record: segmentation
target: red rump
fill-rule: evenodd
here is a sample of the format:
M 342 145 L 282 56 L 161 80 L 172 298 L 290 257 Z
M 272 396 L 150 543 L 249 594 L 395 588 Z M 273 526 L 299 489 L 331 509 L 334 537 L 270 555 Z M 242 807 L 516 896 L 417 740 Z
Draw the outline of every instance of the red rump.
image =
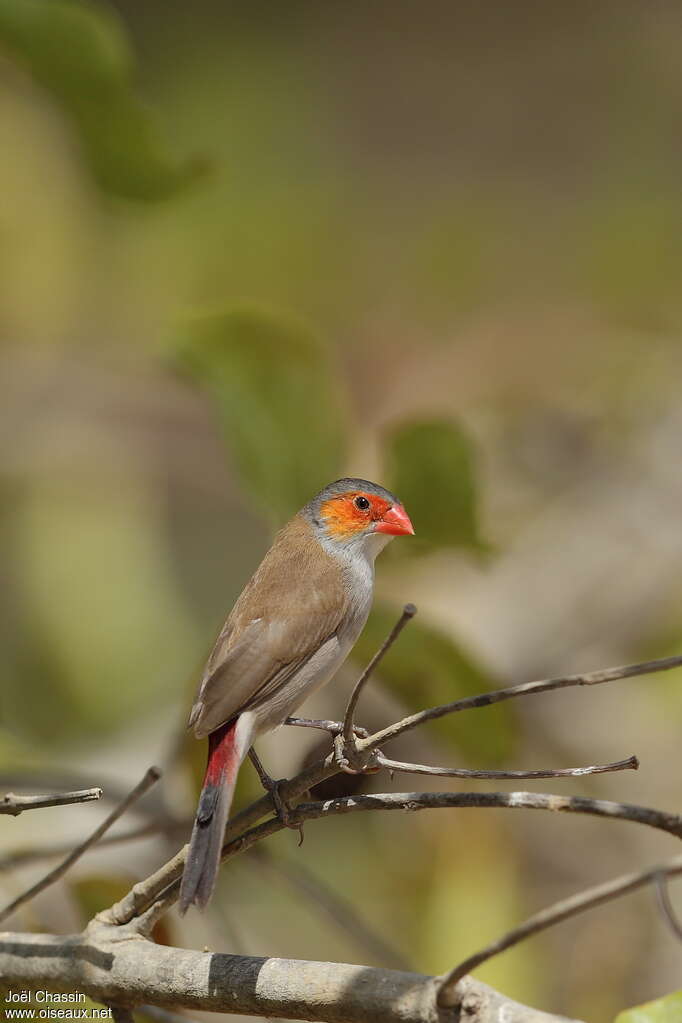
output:
M 229 766 L 235 765 L 236 751 L 236 733 L 237 719 L 233 719 L 214 731 L 209 736 L 209 749 L 206 770 L 204 780 L 204 785 L 220 785 L 229 771 Z

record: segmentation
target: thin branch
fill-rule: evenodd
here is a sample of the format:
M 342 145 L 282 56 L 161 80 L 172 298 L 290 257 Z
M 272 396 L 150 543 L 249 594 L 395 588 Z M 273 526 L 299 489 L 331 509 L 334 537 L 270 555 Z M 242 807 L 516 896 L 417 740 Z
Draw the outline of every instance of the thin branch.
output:
M 676 938 L 682 941 L 682 927 L 675 913 L 675 911 L 670 899 L 667 882 L 668 880 L 668 874 L 661 872 L 656 876 L 656 890 L 659 907 L 670 929 Z
M 377 810 L 399 810 L 416 811 L 430 809 L 477 808 L 501 808 L 524 809 L 583 814 L 625 820 L 644 825 L 666 832 L 678 838 L 682 838 L 682 816 L 638 805 L 583 797 L 518 791 L 513 792 L 417 792 L 362 794 L 317 802 L 299 804 L 292 814 L 292 820 L 302 823 L 334 815 Z M 249 832 L 236 841 L 248 838 Z
M 624 820 L 648 826 L 682 839 L 682 816 L 636 805 L 582 797 L 518 791 L 509 793 L 496 792 L 415 792 L 368 794 L 300 804 L 290 812 L 290 826 L 343 814 L 373 811 L 417 811 L 430 809 L 499 808 L 524 809 L 572 813 Z M 125 923 L 137 917 L 137 931 L 148 934 L 156 922 L 177 900 L 187 847 L 185 846 L 175 857 L 147 879 L 135 885 L 123 900 L 98 915 L 98 919 L 109 924 Z M 278 818 L 272 817 L 223 844 L 221 858 L 223 863 L 283 829 L 284 825 Z
M 569 777 L 577 777 L 594 774 L 638 769 L 639 762 L 636 756 L 608 764 L 564 769 L 529 770 L 477 770 L 471 769 L 438 767 L 395 761 L 378 754 L 376 758 L 376 763 L 392 772 L 396 772 L 443 777 L 457 777 L 475 779 L 535 779 Z
M 460 699 L 451 703 L 427 709 L 409 716 L 370 736 L 368 740 L 358 743 L 358 750 L 373 749 L 409 730 L 452 713 L 487 706 L 510 699 L 570 687 L 595 685 L 627 678 L 664 671 L 682 666 L 682 654 L 671 657 L 628 665 L 608 668 L 586 673 L 575 674 L 524 683 Z
M 642 872 L 627 874 L 564 899 L 541 911 L 488 946 L 460 963 L 443 978 L 438 992 L 437 1003 L 443 1009 L 453 1008 L 458 1002 L 457 984 L 473 969 L 505 950 L 519 943 L 527 938 L 571 917 L 651 883 L 656 883 L 661 876 L 671 877 L 682 874 L 682 855 Z
M 407 623 L 416 615 L 417 609 L 414 604 L 408 603 L 404 607 L 400 617 L 357 681 L 349 699 L 344 717 L 343 730 L 343 736 L 344 744 L 352 751 L 355 747 L 355 737 L 354 716 L 358 701 L 363 689 L 374 670 L 394 643 Z
M 569 686 L 592 685 L 624 678 L 671 669 L 682 665 L 682 656 L 678 656 L 577 675 L 569 675 L 537 682 L 531 682 L 466 698 L 410 716 L 364 739 L 358 739 L 356 746 L 359 754 L 376 749 L 389 740 L 428 721 L 456 711 L 485 706 L 511 698 Z M 184 846 L 177 854 L 143 882 L 136 884 L 126 896 L 107 910 L 102 918 L 118 925 L 126 924 L 148 909 L 182 873 L 186 852 Z M 310 788 L 341 772 L 333 751 L 325 758 L 303 769 L 293 778 L 282 783 L 279 790 L 281 797 L 289 804 L 305 794 Z M 257 800 L 229 819 L 226 830 L 224 849 L 229 847 L 272 810 L 272 803 L 269 795 Z M 293 719 L 292 723 L 298 724 L 301 719 Z
M 106 832 L 161 776 L 160 770 L 156 767 L 150 767 L 142 779 L 124 799 L 87 839 L 74 849 L 63 861 L 36 883 L 18 896 L 0 912 L 0 922 L 2 922 L 18 908 L 29 901 L 64 875 L 69 868 L 91 847 L 103 836 Z
M 39 766 L 29 766 L 0 769 L 0 790 L 16 790 L 25 791 L 29 788 L 38 792 L 50 792 L 56 789 L 66 791 L 90 788 L 90 780 L 83 771 L 73 768 L 66 769 L 59 763 L 52 761 Z M 118 775 L 110 775 L 105 772 L 104 778 L 98 775 L 102 792 L 101 802 L 115 806 L 127 795 L 128 787 Z M 168 812 L 161 797 L 152 791 L 147 800 L 145 814 L 150 820 L 153 818 L 163 822 L 167 817 Z
M 89 801 L 98 800 L 102 797 L 102 789 L 98 787 L 69 792 L 27 796 L 22 796 L 11 793 L 7 793 L 0 801 L 0 814 L 6 814 L 16 816 L 27 810 L 80 803 Z
M 119 926 L 127 924 L 147 911 L 150 907 L 182 873 L 188 846 L 184 846 L 169 860 L 143 881 L 136 883 L 123 898 L 99 915 L 101 920 Z M 282 782 L 278 789 L 281 799 L 287 804 L 301 796 L 314 786 L 340 772 L 341 768 L 338 763 L 336 753 L 332 752 L 324 759 L 303 769 L 295 778 Z M 255 801 L 243 810 L 229 818 L 226 827 L 224 844 L 228 844 L 273 810 L 273 799 L 269 794 Z M 318 727 L 337 735 L 341 734 L 336 722 L 322 721 L 311 721 L 299 718 L 287 718 L 288 723 L 298 726 Z M 370 739 L 363 739 L 363 745 Z
M 343 722 L 326 719 L 313 719 L 294 717 L 288 717 L 283 724 L 290 726 L 310 728 L 320 730 L 327 732 L 333 736 L 343 733 L 344 726 Z M 367 738 L 370 734 L 368 730 L 358 725 L 354 725 L 354 732 L 357 737 Z

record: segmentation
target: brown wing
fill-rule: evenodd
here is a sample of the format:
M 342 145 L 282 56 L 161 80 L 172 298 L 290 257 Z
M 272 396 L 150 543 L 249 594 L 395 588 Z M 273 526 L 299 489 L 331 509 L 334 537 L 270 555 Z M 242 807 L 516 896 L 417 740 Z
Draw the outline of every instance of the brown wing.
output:
M 347 605 L 340 564 L 323 550 L 305 519 L 297 516 L 278 536 L 253 577 L 244 589 L 220 634 L 208 661 L 189 721 L 199 738 L 208 734 L 235 715 L 276 692 L 337 632 L 345 616 Z

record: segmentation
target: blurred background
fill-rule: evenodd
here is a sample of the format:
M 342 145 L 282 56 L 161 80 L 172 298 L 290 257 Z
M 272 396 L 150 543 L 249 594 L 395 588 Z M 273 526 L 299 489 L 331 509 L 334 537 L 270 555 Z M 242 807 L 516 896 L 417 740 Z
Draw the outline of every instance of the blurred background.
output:
M 7 901 L 47 868 L 35 851 L 80 840 L 154 761 L 170 765 L 162 783 L 116 831 L 159 824 L 163 834 L 97 850 L 11 921 L 16 929 L 71 931 L 163 861 L 185 840 L 205 750 L 182 734 L 196 679 L 222 620 L 282 521 L 324 483 L 342 474 L 368 476 L 398 490 L 418 531 L 414 542 L 394 544 L 377 564 L 377 610 L 342 677 L 304 708 L 311 716 L 339 717 L 354 677 L 408 599 L 420 608 L 363 699 L 360 721 L 376 728 L 404 712 L 509 683 L 682 651 L 682 561 L 680 435 L 682 8 L 670 3 L 286 3 L 0 0 L 0 335 L 2 654 L 0 789 L 103 785 L 106 802 L 6 818 L 0 833 L 2 899 Z M 162 940 L 244 954 L 343 960 L 439 972 L 554 899 L 673 854 L 670 838 L 626 823 L 510 811 L 446 810 L 416 815 L 360 815 L 308 825 L 304 846 L 289 832 L 225 868 L 211 912 L 167 919 Z M 682 673 L 673 672 L 586 690 L 567 690 L 447 719 L 393 744 L 387 756 L 460 766 L 569 767 L 640 755 L 640 772 L 488 787 L 593 795 L 678 810 Z M 477 975 L 519 1001 L 598 1023 L 680 986 L 680 952 L 646 891 L 570 921 L 483 967 Z M 262 756 L 274 776 L 288 775 L 318 748 L 319 735 L 285 728 L 262 743 Z M 422 779 L 378 777 L 368 783 L 376 790 L 424 788 Z M 256 796 L 259 787 L 246 766 L 239 798 Z M 472 788 L 451 780 L 432 788 Z

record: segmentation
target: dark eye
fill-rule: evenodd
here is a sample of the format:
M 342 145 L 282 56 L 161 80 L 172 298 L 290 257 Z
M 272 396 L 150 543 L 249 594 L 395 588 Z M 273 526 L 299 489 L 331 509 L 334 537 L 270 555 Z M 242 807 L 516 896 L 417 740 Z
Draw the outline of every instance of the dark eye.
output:
M 367 511 L 370 507 L 370 503 L 368 499 L 362 496 L 359 496 L 354 499 L 354 503 L 357 508 L 362 511 Z

